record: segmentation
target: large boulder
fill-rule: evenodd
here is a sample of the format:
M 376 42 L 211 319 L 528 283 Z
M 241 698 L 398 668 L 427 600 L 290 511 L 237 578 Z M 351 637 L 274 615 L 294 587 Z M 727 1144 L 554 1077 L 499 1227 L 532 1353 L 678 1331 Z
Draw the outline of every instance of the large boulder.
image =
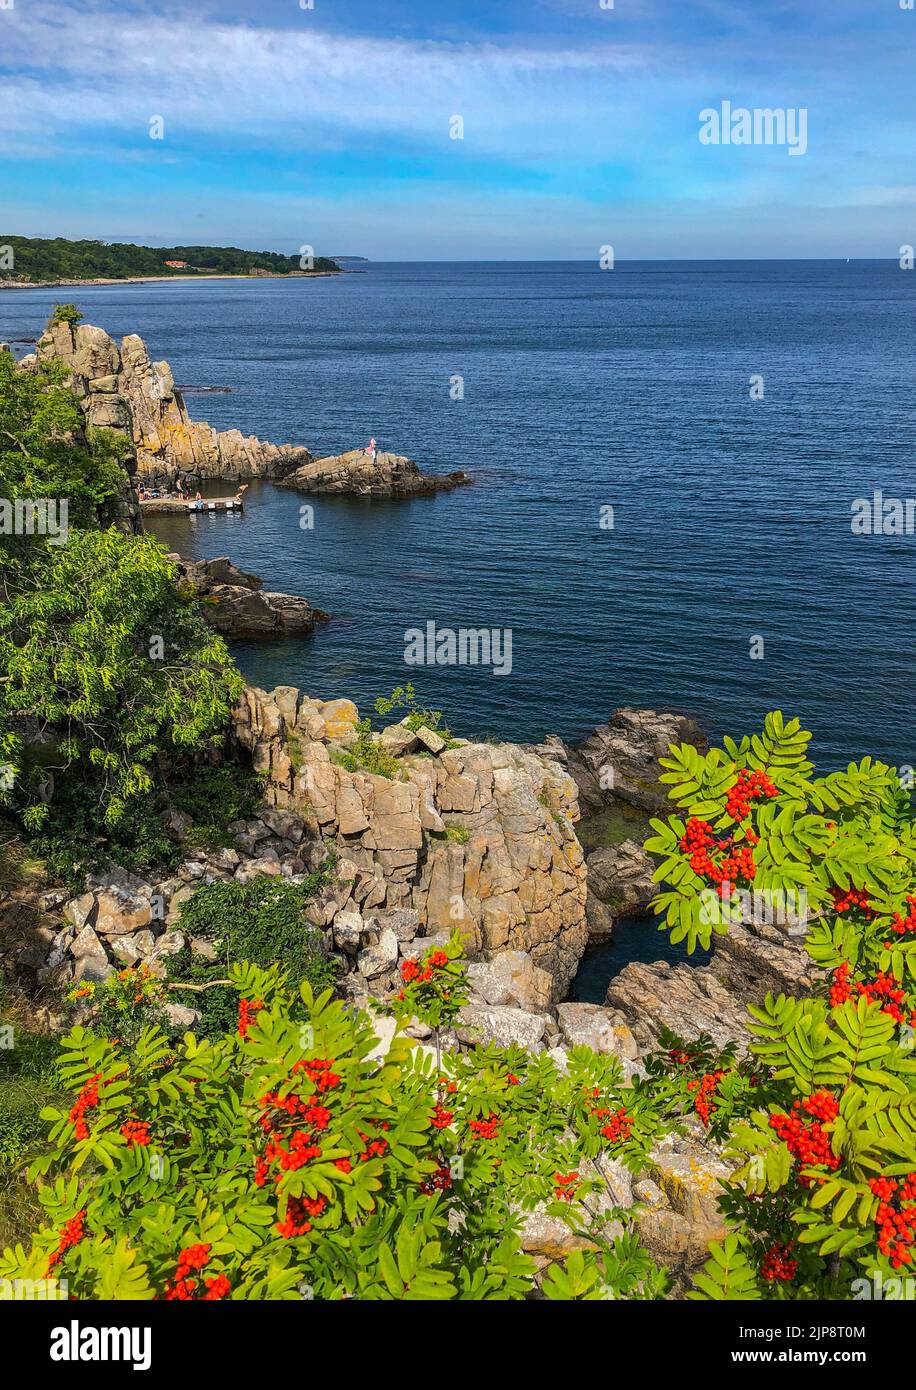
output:
M 201 612 L 210 625 L 228 638 L 269 639 L 281 636 L 312 634 L 317 622 L 327 621 L 329 615 L 314 607 L 304 598 L 283 593 L 264 591 L 260 577 L 236 568 L 227 557 L 191 562 L 173 554 L 169 557 L 176 565 L 180 579 L 191 586 L 201 601 Z
M 401 496 L 422 494 L 451 489 L 471 482 L 465 473 L 458 471 L 443 475 L 425 474 L 410 458 L 379 450 L 374 458 L 365 450 L 352 450 L 341 454 L 308 461 L 284 478 L 281 485 L 312 494 L 353 494 L 367 496 Z
M 473 993 L 485 1003 L 493 1005 L 511 1005 L 523 1009 L 538 1011 L 548 1008 L 553 990 L 553 980 L 550 974 L 536 966 L 527 951 L 512 950 L 498 954 L 488 961 L 471 963 L 468 967 L 467 977 Z
M 587 856 L 587 879 L 589 894 L 606 910 L 599 913 L 593 909 L 588 912 L 591 939 L 605 939 L 616 918 L 645 911 L 660 887 L 652 879 L 655 863 L 635 841 L 626 840 L 618 844 L 595 849 Z
M 639 1051 L 634 1035 L 621 1013 L 599 1005 L 584 1003 L 568 1002 L 557 1005 L 557 1020 L 564 1047 L 585 1046 L 592 1051 L 616 1055 L 622 1060 L 633 1061 L 638 1057 Z
M 116 867 L 101 875 L 87 879 L 87 888 L 95 896 L 95 912 L 88 917 L 100 937 L 130 934 L 149 926 L 152 920 L 152 885 L 120 868 Z
M 567 768 L 577 783 L 583 802 L 593 807 L 600 807 L 618 798 L 652 814 L 658 814 L 668 806 L 666 787 L 660 780 L 662 770 L 659 759 L 668 755 L 669 745 L 687 742 L 705 751 L 707 742 L 701 728 L 687 716 L 647 709 L 624 707 L 612 714 L 608 723 L 595 729 L 583 742 L 567 752 Z
M 462 1008 L 456 1028 L 459 1039 L 467 1044 L 484 1043 L 495 1043 L 502 1047 L 518 1044 L 530 1050 L 540 1050 L 540 1044 L 547 1028 L 548 1020 L 546 1015 L 509 1007 L 494 1007 L 469 1003 Z

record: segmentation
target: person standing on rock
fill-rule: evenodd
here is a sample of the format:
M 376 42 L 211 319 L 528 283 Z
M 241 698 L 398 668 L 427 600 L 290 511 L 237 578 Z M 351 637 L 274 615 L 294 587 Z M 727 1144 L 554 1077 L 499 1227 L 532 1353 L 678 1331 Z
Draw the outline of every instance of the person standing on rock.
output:
M 377 454 L 377 444 L 375 438 L 371 436 L 368 446 L 367 451 L 374 464 Z

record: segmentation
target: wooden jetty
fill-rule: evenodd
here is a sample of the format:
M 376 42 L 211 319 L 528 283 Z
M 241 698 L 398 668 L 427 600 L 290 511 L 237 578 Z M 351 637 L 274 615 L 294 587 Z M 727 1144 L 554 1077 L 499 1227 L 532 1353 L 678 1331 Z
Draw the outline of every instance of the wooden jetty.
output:
M 244 510 L 241 495 L 232 497 L 205 498 L 199 499 L 178 499 L 177 497 L 140 499 L 140 505 L 143 511 L 158 514 L 192 514 L 240 511 Z

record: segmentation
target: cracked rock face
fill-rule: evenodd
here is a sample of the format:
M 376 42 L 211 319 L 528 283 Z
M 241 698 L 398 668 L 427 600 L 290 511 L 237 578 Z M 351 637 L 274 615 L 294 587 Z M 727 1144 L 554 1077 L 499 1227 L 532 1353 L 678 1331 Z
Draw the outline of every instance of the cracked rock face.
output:
M 40 361 L 60 360 L 71 372 L 71 386 L 79 400 L 89 426 L 120 430 L 130 441 L 136 453 L 136 473 L 153 485 L 162 485 L 179 474 L 196 479 L 280 478 L 312 460 L 306 447 L 268 443 L 234 430 L 218 431 L 205 422 L 190 419 L 181 391 L 176 390 L 168 363 L 152 362 L 143 339 L 133 333 L 124 337 L 118 345 L 103 329 L 87 324 L 70 325 L 57 323 L 38 340 L 35 357 Z
M 685 716 L 652 710 L 623 707 L 612 715 L 608 724 L 599 727 L 575 748 L 566 750 L 566 765 L 577 783 L 583 802 L 592 807 L 599 807 L 619 799 L 652 814 L 658 814 L 670 809 L 665 784 L 661 783 L 659 758 L 667 756 L 670 744 L 689 743 L 704 751 L 708 745 L 702 731 L 694 721 Z
M 444 475 L 422 473 L 415 462 L 406 457 L 379 450 L 374 458 L 365 450 L 351 450 L 339 455 L 309 460 L 285 477 L 282 485 L 310 494 L 353 494 L 371 496 L 402 496 L 424 494 L 451 489 L 469 483 L 470 479 L 463 472 L 457 471 Z
M 605 1001 L 624 1015 L 643 1051 L 655 1046 L 663 1026 L 689 1041 L 705 1031 L 719 1048 L 734 1039 L 744 1052 L 749 1041 L 747 1004 L 760 1002 L 768 992 L 792 994 L 800 998 L 810 993 L 821 972 L 804 949 L 804 934 L 792 934 L 772 925 L 749 920 L 730 928 L 727 935 L 714 937 L 715 949 L 710 964 L 700 967 L 682 964 L 630 962 L 609 984 Z
M 552 978 L 551 1002 L 562 997 L 584 951 L 588 933 L 585 917 L 586 874 L 583 853 L 572 827 L 579 815 L 575 783 L 557 764 L 511 744 L 471 744 L 404 755 L 396 780 L 341 765 L 341 754 L 352 748 L 358 711 L 351 701 L 315 701 L 286 686 L 269 693 L 249 687 L 234 713 L 234 737 L 251 756 L 254 770 L 267 776 L 267 802 L 299 813 L 311 834 L 334 844 L 354 869 L 352 900 L 343 910 L 415 911 L 422 936 L 461 929 L 469 955 L 488 959 L 505 950 L 527 951 L 533 964 Z

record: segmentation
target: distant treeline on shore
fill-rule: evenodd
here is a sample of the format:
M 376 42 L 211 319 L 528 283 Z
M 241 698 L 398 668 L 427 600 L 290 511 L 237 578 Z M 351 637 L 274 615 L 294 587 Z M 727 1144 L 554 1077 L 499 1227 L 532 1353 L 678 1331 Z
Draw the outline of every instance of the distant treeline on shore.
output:
M 310 262 L 299 256 L 267 251 L 249 251 L 234 247 L 196 246 L 151 247 L 125 243 L 110 243 L 94 240 L 50 239 L 0 235 L 0 279 L 27 281 L 113 279 L 151 276 L 193 276 L 201 274 L 248 274 L 261 272 L 271 274 L 334 273 L 340 268 L 328 257 L 313 257 Z

